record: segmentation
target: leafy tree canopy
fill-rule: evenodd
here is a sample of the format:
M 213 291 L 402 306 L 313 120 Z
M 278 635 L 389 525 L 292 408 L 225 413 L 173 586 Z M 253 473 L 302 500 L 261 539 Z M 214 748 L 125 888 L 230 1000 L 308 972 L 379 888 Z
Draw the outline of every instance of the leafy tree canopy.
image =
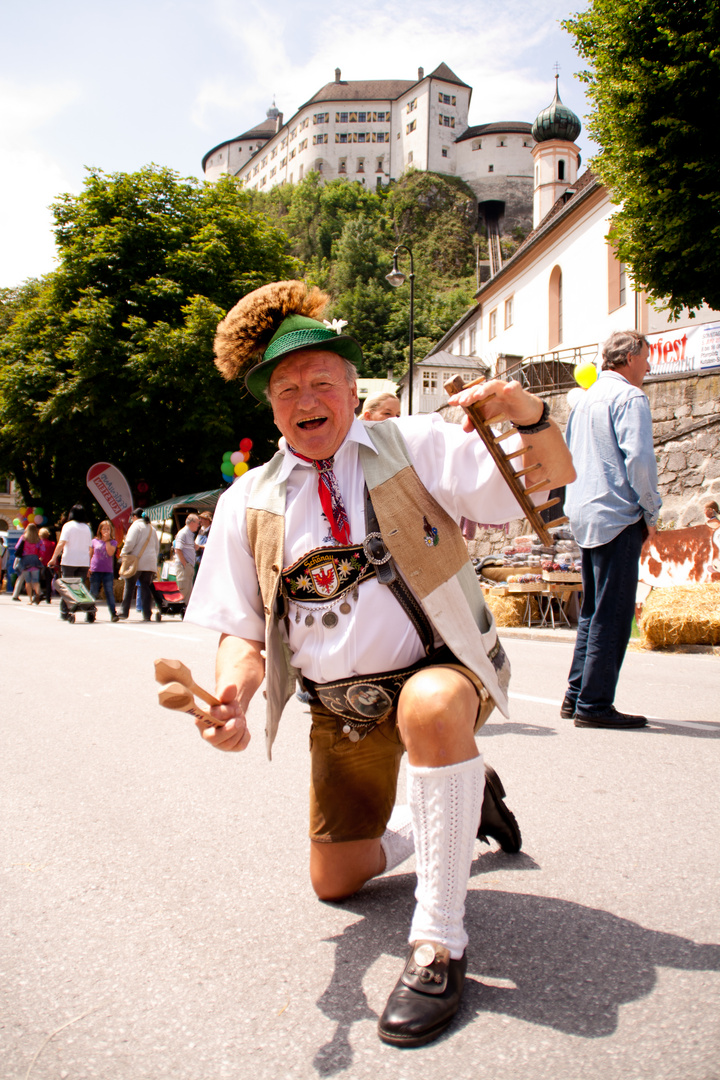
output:
M 588 9 L 562 24 L 574 35 L 580 55 L 593 66 L 579 75 L 588 84 L 593 110 L 588 128 L 602 149 L 591 165 L 621 208 L 613 218 L 612 234 L 620 258 L 630 265 L 636 284 L 667 304 L 674 316 L 685 306 L 693 309 L 704 303 L 720 309 L 720 276 L 717 253 L 720 248 L 720 185 L 718 181 L 717 133 L 720 128 L 720 0 L 593 0 Z
M 58 271 L 0 297 L 0 470 L 16 477 L 24 499 L 56 514 L 78 498 L 88 499 L 84 475 L 93 461 L 110 460 L 125 472 L 131 484 L 146 480 L 151 500 L 219 485 L 219 459 L 243 437 L 252 437 L 258 461 L 271 456 L 275 435 L 268 409 L 259 408 L 238 383 L 225 383 L 212 363 L 212 344 L 217 323 L 240 296 L 266 282 L 298 275 L 300 267 L 287 252 L 287 237 L 264 216 L 251 211 L 250 200 L 231 177 L 212 185 L 180 180 L 170 170 L 151 167 L 134 174 L 107 175 L 91 170 L 81 195 L 62 195 L 54 206 L 60 263 Z

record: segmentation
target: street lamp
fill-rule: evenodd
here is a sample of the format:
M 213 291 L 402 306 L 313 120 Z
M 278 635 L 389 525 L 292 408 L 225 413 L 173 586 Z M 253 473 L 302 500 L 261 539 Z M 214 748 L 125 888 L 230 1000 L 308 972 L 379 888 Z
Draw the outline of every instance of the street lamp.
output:
M 396 247 L 393 253 L 393 266 L 391 271 L 385 278 L 394 287 L 400 287 L 406 280 L 406 275 L 401 272 L 398 267 L 398 253 L 404 250 L 410 256 L 410 273 L 409 277 L 410 287 L 409 347 L 409 359 L 408 382 L 409 398 L 408 413 L 412 415 L 413 391 L 414 334 L 414 264 L 412 250 L 404 244 Z

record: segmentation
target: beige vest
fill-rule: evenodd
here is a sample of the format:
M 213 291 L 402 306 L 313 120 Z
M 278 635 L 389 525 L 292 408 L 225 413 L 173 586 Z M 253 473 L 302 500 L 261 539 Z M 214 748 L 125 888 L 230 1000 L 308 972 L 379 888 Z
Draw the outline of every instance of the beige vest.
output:
M 366 429 L 378 453 L 360 443 L 359 448 L 360 461 L 384 541 L 401 573 L 442 638 L 459 660 L 477 675 L 504 716 L 508 716 L 507 690 L 510 673 L 509 661 L 497 637 L 495 625 L 470 562 L 460 528 L 425 489 L 414 470 L 404 441 L 395 423 L 368 425 Z M 284 524 L 286 485 L 277 482 L 284 455 L 279 452 L 257 475 L 247 509 L 248 536 L 257 569 L 266 622 L 266 739 L 269 758 L 283 708 L 294 691 L 297 673 L 290 663 L 290 651 L 279 630 L 278 595 L 284 556 Z M 437 544 L 429 544 L 426 524 L 437 531 Z

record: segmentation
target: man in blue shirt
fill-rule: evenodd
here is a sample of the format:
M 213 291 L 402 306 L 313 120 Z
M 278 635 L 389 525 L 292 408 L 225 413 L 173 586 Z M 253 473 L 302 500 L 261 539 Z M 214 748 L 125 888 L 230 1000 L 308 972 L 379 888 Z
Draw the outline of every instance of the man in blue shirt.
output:
M 641 386 L 649 370 L 647 340 L 637 331 L 617 331 L 603 345 L 602 373 L 571 413 L 565 434 L 579 478 L 568 487 L 565 510 L 582 553 L 583 600 L 575 649 L 561 715 L 581 727 L 629 728 L 645 726 L 646 717 L 620 713 L 613 705 L 619 675 L 632 629 L 640 553 L 645 537 L 654 535 L 661 503 L 658 491 L 650 406 Z

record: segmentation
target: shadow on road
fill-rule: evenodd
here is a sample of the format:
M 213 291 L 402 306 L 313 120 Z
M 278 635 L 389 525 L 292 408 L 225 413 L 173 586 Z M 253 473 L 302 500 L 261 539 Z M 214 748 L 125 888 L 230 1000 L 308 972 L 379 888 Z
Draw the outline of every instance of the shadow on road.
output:
M 557 899 L 491 890 L 470 890 L 466 905 L 466 926 L 470 937 L 468 975 L 462 1006 L 447 1037 L 485 1013 L 501 1014 L 579 1037 L 596 1038 L 609 1036 L 616 1030 L 620 1005 L 648 996 L 655 984 L 657 967 L 710 971 L 720 971 L 720 944 L 699 944 L 681 937 L 650 930 L 604 911 Z M 320 1076 L 332 1076 L 348 1068 L 354 1062 L 350 1034 L 353 1023 L 376 1017 L 367 1002 L 362 985 L 366 972 L 382 954 L 398 956 L 397 978 L 407 950 L 406 935 L 412 912 L 415 875 L 397 875 L 371 883 L 364 891 L 339 906 L 363 917 L 331 940 L 336 943 L 334 975 L 317 1004 L 324 1015 L 338 1023 L 332 1039 L 318 1050 L 313 1063 Z

